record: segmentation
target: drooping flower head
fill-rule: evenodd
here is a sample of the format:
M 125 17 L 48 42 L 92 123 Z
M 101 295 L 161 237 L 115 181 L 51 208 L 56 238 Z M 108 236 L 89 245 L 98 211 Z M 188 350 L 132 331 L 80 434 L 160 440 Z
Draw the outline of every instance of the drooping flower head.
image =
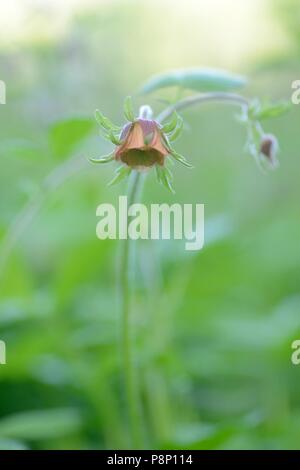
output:
M 122 164 L 117 169 L 115 177 L 110 184 L 118 182 L 130 174 L 131 170 L 143 171 L 155 167 L 157 175 L 158 181 L 164 185 L 173 192 L 171 172 L 167 165 L 167 160 L 170 156 L 187 167 L 192 167 L 181 154 L 179 154 L 172 148 L 171 143 L 178 137 L 182 130 L 183 124 L 182 118 L 175 112 L 170 122 L 162 125 L 152 117 L 152 109 L 148 106 L 142 106 L 138 117 L 134 118 L 130 97 L 127 97 L 124 106 L 124 112 L 127 122 L 122 128 L 114 125 L 109 119 L 104 116 L 97 110 L 95 114 L 96 119 L 105 137 L 113 143 L 115 147 L 112 153 L 99 159 L 91 159 L 92 162 L 99 163 L 106 163 L 114 160 Z
M 264 134 L 261 140 L 260 147 L 260 152 L 263 158 L 265 158 L 270 166 L 275 169 L 278 165 L 277 155 L 279 147 L 278 141 L 276 137 L 272 134 Z
M 245 123 L 247 127 L 247 143 L 246 148 L 253 157 L 261 170 L 265 173 L 269 170 L 274 170 L 279 166 L 279 162 L 277 156 L 279 152 L 279 144 L 275 135 L 265 132 L 261 122 L 268 118 L 279 116 L 287 112 L 289 108 L 289 104 L 285 102 L 267 104 L 269 103 L 262 104 L 258 99 L 254 99 L 247 106 L 243 108 L 243 112 L 240 120 Z

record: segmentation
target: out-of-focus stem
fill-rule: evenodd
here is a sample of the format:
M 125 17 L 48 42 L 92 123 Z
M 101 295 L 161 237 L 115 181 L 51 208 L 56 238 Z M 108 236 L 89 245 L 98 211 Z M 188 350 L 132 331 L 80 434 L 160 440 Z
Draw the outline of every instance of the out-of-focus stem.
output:
M 143 434 L 141 425 L 142 421 L 140 398 L 139 394 L 134 357 L 132 327 L 131 304 L 131 280 L 130 276 L 131 270 L 131 265 L 133 258 L 133 242 L 128 238 L 121 241 L 120 277 L 121 316 L 122 314 L 121 325 L 121 329 L 123 369 L 127 407 L 130 426 L 130 434 L 132 447 L 137 449 L 142 447 L 142 438 Z M 128 206 L 136 202 L 141 187 L 142 179 L 142 174 L 138 171 L 134 171 L 131 175 L 129 182 L 128 195 Z
M 130 424 L 131 438 L 131 443 L 134 448 L 142 448 L 143 442 L 142 409 L 136 371 L 136 367 L 134 357 L 134 351 L 132 329 L 131 300 L 131 278 L 130 274 L 132 271 L 131 266 L 134 258 L 133 254 L 134 244 L 128 237 L 122 241 L 122 247 L 120 262 L 120 281 L 121 307 L 122 323 L 121 327 L 122 343 L 122 352 L 123 358 L 125 386 L 128 412 Z M 134 170 L 130 176 L 128 190 L 127 194 L 129 207 L 140 199 L 140 195 L 143 183 L 143 174 L 139 171 Z M 139 117 L 149 120 L 152 116 L 152 110 L 150 106 L 146 105 L 140 108 Z M 129 222 L 127 217 L 127 233 Z
M 176 111 L 183 110 L 190 107 L 205 103 L 214 101 L 219 102 L 228 102 L 234 104 L 239 105 L 243 108 L 249 108 L 249 102 L 247 99 L 240 95 L 232 93 L 220 92 L 215 92 L 213 93 L 199 94 L 187 97 L 168 107 L 159 114 L 156 119 L 158 122 L 162 122 L 169 118 L 175 110 Z
M 0 256 L 0 282 L 3 275 L 9 258 L 12 251 L 26 229 L 30 224 L 40 210 L 48 194 L 52 192 L 62 185 L 68 179 L 73 175 L 84 169 L 87 165 L 87 160 L 81 156 L 72 158 L 55 167 L 44 179 L 36 193 L 24 206 L 16 216 L 1 243 Z

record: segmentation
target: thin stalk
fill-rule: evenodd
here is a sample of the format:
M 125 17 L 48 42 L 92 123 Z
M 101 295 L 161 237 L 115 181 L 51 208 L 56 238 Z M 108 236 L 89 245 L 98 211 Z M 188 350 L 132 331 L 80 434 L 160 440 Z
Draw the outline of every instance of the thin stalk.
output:
M 159 114 L 156 119 L 159 122 L 163 122 L 171 116 L 174 111 L 179 111 L 185 109 L 189 107 L 214 101 L 221 102 L 227 102 L 239 105 L 245 108 L 249 108 L 249 102 L 247 99 L 240 95 L 232 93 L 218 92 L 212 93 L 200 94 L 187 97 L 168 107 Z
M 142 425 L 142 417 L 140 401 L 133 350 L 132 331 L 131 304 L 131 263 L 133 259 L 133 242 L 128 238 L 122 241 L 121 249 L 120 268 L 120 289 L 122 322 L 121 327 L 121 339 L 124 373 L 126 400 L 129 418 L 131 443 L 134 448 L 138 449 L 142 447 L 143 434 Z M 136 202 L 142 185 L 142 174 L 138 171 L 134 171 L 130 177 L 128 191 L 128 206 Z M 127 229 L 128 227 L 128 219 L 127 221 Z

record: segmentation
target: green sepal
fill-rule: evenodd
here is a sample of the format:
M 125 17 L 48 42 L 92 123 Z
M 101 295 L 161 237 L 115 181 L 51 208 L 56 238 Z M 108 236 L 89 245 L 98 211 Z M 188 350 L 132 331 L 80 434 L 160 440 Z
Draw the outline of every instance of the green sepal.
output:
M 163 184 L 162 183 L 160 172 L 159 169 L 160 171 L 160 168 L 157 164 L 155 167 L 157 180 L 159 184 Z
M 105 130 L 101 129 L 100 132 L 101 137 L 102 137 L 117 146 L 121 145 L 123 141 L 112 131 L 105 132 Z
M 95 112 L 95 118 L 98 124 L 102 127 L 108 131 L 120 131 L 121 129 L 120 127 L 116 126 L 106 117 L 97 109 Z
M 183 120 L 179 115 L 178 117 L 178 122 L 177 126 L 174 131 L 169 137 L 168 135 L 168 140 L 171 142 L 173 142 L 178 138 L 182 131 L 183 127 Z
M 193 168 L 193 166 L 185 159 L 186 158 L 175 151 L 175 150 L 171 148 L 170 151 L 170 155 L 177 161 L 183 165 L 189 168 Z
M 108 133 L 107 137 L 114 145 L 118 146 L 122 144 L 122 140 L 121 140 L 112 133 L 114 132 L 109 132 L 109 135 Z
M 131 96 L 127 96 L 124 101 L 124 115 L 127 120 L 131 122 L 132 122 L 135 120 L 133 108 L 132 100 Z
M 93 163 L 98 163 L 102 164 L 103 163 L 107 163 L 113 161 L 115 157 L 114 152 L 113 153 L 106 155 L 97 159 L 98 158 L 90 158 L 89 156 L 89 160 Z
M 169 133 L 174 131 L 177 126 L 178 121 L 179 117 L 177 112 L 175 110 L 170 121 L 166 123 L 162 126 L 162 132 L 165 133 Z
M 115 136 L 115 132 L 117 131 L 107 131 L 102 128 L 100 130 L 100 136 L 109 141 L 115 145 L 118 146 L 122 144 L 122 142 L 116 134 Z
M 157 170 L 157 174 L 159 182 L 163 185 L 173 194 L 175 194 L 175 191 L 172 185 L 171 178 L 171 174 L 169 170 L 165 167 L 161 167 L 157 166 L 156 168 Z
M 165 165 L 164 168 L 164 170 L 169 180 L 172 181 L 173 179 L 173 175 L 170 169 Z
M 115 173 L 117 173 L 116 174 L 112 180 L 108 183 L 108 186 L 111 186 L 116 184 L 123 180 L 124 178 L 128 177 L 132 170 L 130 167 L 125 166 L 122 166 L 118 167 Z

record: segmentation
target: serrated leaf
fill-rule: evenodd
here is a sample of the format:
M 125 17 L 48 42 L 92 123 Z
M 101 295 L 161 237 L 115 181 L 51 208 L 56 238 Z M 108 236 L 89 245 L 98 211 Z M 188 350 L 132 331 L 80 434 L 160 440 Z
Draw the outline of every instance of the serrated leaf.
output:
M 116 126 L 106 117 L 98 110 L 96 110 L 95 113 L 95 118 L 98 124 L 105 129 L 109 131 L 120 131 L 121 129 L 120 127 Z
M 94 163 L 101 163 L 99 164 L 111 162 L 113 159 L 114 161 L 115 155 L 113 151 L 112 153 L 104 156 L 97 159 L 98 158 L 89 158 L 90 161 Z
M 121 166 L 116 170 L 116 174 L 114 178 L 108 183 L 108 186 L 110 186 L 114 185 L 118 183 L 128 176 L 131 172 L 133 170 L 129 167 L 125 166 Z
M 135 117 L 134 118 L 134 113 L 133 109 L 132 100 L 131 96 L 127 96 L 124 101 L 124 114 L 125 118 L 129 121 L 134 121 Z
M 49 134 L 50 145 L 52 148 L 54 155 L 58 158 L 65 158 L 69 156 L 75 149 L 80 143 L 83 140 L 89 135 L 92 130 L 94 126 L 93 120 L 89 119 L 81 118 L 73 118 L 55 123 L 50 129 Z
M 192 90 L 200 92 L 228 91 L 240 88 L 246 84 L 246 80 L 243 77 L 220 70 L 196 68 L 197 69 L 183 69 L 171 71 L 161 75 L 155 76 L 148 81 L 142 88 L 142 93 L 150 93 L 162 88 L 171 87 L 175 86 L 180 88 Z

